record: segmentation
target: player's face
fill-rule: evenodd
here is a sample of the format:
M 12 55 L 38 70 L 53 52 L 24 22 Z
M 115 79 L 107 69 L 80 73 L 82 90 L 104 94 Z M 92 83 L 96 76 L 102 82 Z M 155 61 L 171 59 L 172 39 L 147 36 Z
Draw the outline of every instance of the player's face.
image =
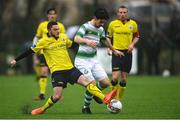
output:
M 57 17 L 57 15 L 55 11 L 54 10 L 50 10 L 52 11 L 49 11 L 48 16 L 47 14 L 48 21 L 56 21 Z
M 57 38 L 58 36 L 59 38 L 60 31 L 59 30 L 59 26 L 57 25 L 53 25 L 51 29 L 50 30 L 51 35 Z
M 117 13 L 119 19 L 123 21 L 128 19 L 128 12 L 127 8 L 119 8 L 118 12 Z
M 95 19 L 95 27 L 99 28 L 100 27 L 104 25 L 106 21 L 105 19 Z

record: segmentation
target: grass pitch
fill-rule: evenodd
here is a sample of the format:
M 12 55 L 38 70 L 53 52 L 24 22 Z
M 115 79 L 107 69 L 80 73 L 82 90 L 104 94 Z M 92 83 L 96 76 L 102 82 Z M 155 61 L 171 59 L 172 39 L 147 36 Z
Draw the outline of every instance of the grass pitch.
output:
M 26 75 L 22 76 L 0 76 L 0 119 L 124 119 L 122 118 L 131 119 L 180 119 L 180 76 L 168 77 L 164 78 L 159 76 L 158 77 L 152 76 L 131 76 L 128 78 L 128 82 L 126 91 L 122 100 L 123 108 L 121 112 L 117 114 L 112 114 L 108 112 L 105 105 L 100 105 L 92 101 L 91 108 L 93 115 L 85 115 L 81 113 L 81 109 L 83 104 L 83 95 L 85 90 L 86 89 L 78 85 L 68 85 L 68 88 L 65 89 L 63 94 L 64 98 L 62 101 L 60 101 L 51 108 L 47 110 L 45 114 L 34 116 L 30 115 L 31 110 L 44 104 L 46 100 L 42 101 L 33 101 L 33 99 L 38 93 L 38 83 L 33 75 Z M 47 90 L 46 99 L 52 94 L 52 87 L 49 79 Z

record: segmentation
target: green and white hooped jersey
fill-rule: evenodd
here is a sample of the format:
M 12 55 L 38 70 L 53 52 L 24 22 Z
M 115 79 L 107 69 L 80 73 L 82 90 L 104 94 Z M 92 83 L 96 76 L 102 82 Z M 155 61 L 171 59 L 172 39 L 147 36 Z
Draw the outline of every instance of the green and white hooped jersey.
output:
M 103 27 L 95 28 L 97 27 L 93 26 L 90 22 L 86 22 L 88 23 L 83 24 L 79 29 L 76 34 L 76 35 L 81 37 L 84 38 L 85 38 L 96 41 L 98 46 L 100 43 L 100 39 L 105 38 L 105 32 Z M 97 49 L 98 48 L 93 48 L 85 44 L 80 44 L 78 52 L 76 56 L 79 57 L 94 57 L 96 55 Z

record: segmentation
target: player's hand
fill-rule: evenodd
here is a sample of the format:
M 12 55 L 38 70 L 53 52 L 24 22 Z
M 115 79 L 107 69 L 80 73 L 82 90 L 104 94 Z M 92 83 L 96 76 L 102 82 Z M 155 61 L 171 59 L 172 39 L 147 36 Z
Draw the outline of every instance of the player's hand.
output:
M 113 53 L 117 56 L 124 56 L 124 53 L 120 51 L 116 50 L 114 50 Z
M 107 48 L 107 54 L 111 56 L 112 54 L 112 50 L 109 48 Z
M 86 44 L 91 47 L 96 48 L 97 44 L 97 42 L 93 40 L 86 39 Z
M 10 60 L 10 66 L 13 67 L 16 65 L 16 60 L 12 60 L 11 62 Z
M 134 44 L 133 43 L 129 45 L 128 50 L 127 52 L 130 53 L 132 53 L 132 51 L 134 48 Z

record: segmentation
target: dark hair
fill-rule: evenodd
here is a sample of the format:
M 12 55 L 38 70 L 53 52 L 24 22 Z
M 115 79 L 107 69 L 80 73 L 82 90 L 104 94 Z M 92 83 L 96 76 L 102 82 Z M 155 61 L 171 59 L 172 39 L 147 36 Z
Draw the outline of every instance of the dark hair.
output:
M 47 29 L 50 30 L 51 29 L 53 25 L 58 25 L 58 23 L 53 21 L 50 21 L 47 26 Z
M 49 12 L 51 11 L 55 11 L 56 14 L 57 12 L 55 8 L 49 8 L 46 13 L 47 14 L 51 13 Z
M 109 16 L 107 11 L 105 11 L 107 10 L 103 8 L 99 8 L 95 10 L 97 11 L 94 12 L 94 16 L 98 19 L 105 19 L 105 20 L 109 19 Z
M 122 5 L 118 7 L 120 8 L 124 8 L 128 9 L 126 6 Z

